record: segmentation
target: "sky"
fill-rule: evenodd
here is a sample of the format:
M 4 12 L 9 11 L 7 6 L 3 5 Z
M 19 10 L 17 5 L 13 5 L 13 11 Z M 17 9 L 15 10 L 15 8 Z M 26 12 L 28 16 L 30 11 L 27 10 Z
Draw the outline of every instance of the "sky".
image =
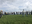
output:
M 32 0 L 0 0 L 0 10 L 6 11 L 7 12 L 11 12 L 22 11 L 24 8 L 25 12 L 27 10 L 31 11 L 32 9 Z

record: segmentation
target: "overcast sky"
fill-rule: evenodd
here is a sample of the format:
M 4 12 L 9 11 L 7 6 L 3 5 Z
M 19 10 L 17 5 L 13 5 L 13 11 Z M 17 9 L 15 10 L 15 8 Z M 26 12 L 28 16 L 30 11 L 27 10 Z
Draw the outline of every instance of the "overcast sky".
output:
M 32 0 L 0 0 L 0 10 L 12 12 L 10 11 L 22 11 L 22 9 L 29 10 L 31 11 L 32 9 Z

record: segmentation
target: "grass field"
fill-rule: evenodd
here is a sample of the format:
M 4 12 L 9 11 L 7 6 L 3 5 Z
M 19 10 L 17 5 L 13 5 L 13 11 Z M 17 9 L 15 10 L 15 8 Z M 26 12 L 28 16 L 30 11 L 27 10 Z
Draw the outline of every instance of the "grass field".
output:
M 32 24 L 32 15 L 30 15 L 26 16 L 26 14 L 23 18 L 22 15 L 2 15 L 4 16 L 0 18 L 0 24 Z

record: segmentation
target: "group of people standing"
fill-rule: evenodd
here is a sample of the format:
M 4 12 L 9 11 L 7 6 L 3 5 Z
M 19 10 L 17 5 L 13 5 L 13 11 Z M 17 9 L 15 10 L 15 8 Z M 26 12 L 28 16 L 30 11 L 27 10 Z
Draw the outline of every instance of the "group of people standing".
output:
M 22 17 L 23 16 L 27 15 L 26 16 L 28 15 L 28 11 L 25 12 L 23 9 L 22 13 Z
M 28 13 L 30 15 L 31 14 L 32 16 L 32 11 L 30 12 L 26 11 L 25 13 L 24 9 L 22 12 L 11 12 L 10 15 L 20 15 L 18 14 L 25 16 L 26 15 L 27 17 Z M 10 14 L 5 12 L 5 13 L 3 14 L 8 15 Z
M 29 15 L 27 14 L 32 15 L 32 10 L 31 12 L 27 11 L 25 12 L 23 8 L 22 15 L 22 16 L 26 16 L 24 15 L 28 16 Z
M 27 17 L 28 13 L 28 11 L 25 12 L 23 8 L 23 11 L 19 13 L 20 12 L 15 12 L 11 13 L 14 15 L 18 14 L 16 15 L 20 14 L 21 16 L 21 13 L 23 17 L 24 16 L 26 15 Z M 3 11 L 1 9 L 0 14 L 0 19 L 3 15 Z M 29 11 L 29 16 L 31 14 L 32 16 L 32 10 L 30 13 Z M 7 15 L 6 11 L 4 14 Z

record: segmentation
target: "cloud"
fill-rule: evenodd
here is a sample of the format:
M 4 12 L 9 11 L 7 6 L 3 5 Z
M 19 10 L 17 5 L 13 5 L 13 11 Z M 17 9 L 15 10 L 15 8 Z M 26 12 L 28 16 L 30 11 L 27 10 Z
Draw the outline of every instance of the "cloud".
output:
M 13 5 L 7 4 L 7 2 L 3 3 L 1 7 L 3 8 L 0 8 L 1 9 L 7 11 L 5 10 L 12 11 L 18 11 L 19 9 L 19 8 Z
M 31 11 L 32 9 L 32 3 L 31 2 L 27 2 L 25 3 L 28 8 L 25 8 Z
M 32 0 L 0 0 L 0 10 L 7 11 L 22 11 L 23 9 L 28 10 L 32 10 Z M 28 9 L 27 7 L 28 5 Z

